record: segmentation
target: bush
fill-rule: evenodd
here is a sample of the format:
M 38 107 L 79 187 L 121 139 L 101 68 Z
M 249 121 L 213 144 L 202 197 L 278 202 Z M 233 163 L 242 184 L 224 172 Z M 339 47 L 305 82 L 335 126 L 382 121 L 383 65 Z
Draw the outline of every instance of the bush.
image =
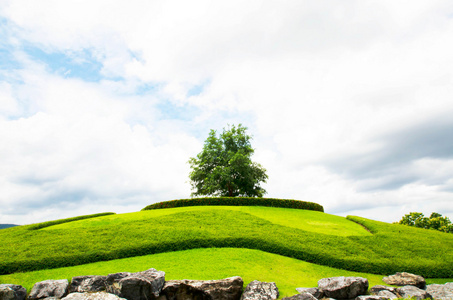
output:
M 146 210 L 192 206 L 212 206 L 216 205 L 223 206 L 259 206 L 274 207 L 298 209 L 303 209 L 324 212 L 323 206 L 316 203 L 297 200 L 266 198 L 242 197 L 207 197 L 203 198 L 199 198 L 183 199 L 161 202 L 149 205 L 141 210 Z

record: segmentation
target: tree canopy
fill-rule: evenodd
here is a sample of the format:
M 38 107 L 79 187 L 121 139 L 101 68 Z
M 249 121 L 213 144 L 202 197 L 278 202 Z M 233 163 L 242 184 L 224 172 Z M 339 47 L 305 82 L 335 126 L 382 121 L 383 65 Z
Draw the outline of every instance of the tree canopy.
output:
M 429 218 L 425 217 L 423 213 L 411 212 L 410 214 L 406 214 L 398 223 L 401 224 L 411 226 L 428 229 L 433 229 L 449 233 L 453 233 L 453 225 L 448 217 L 444 217 L 440 214 L 435 212 L 432 213 Z
M 246 133 L 247 128 L 239 124 L 236 128 L 235 124 L 225 130 L 225 127 L 219 137 L 215 130 L 211 130 L 204 144 L 202 151 L 195 157 L 190 158 L 189 163 L 192 170 L 189 176 L 193 192 L 191 196 L 211 196 L 234 197 L 242 196 L 245 197 L 262 197 L 266 192 L 260 185 L 261 182 L 265 182 L 268 178 L 266 171 L 261 165 L 251 160 L 254 150 L 251 146 L 250 140 L 253 138 Z

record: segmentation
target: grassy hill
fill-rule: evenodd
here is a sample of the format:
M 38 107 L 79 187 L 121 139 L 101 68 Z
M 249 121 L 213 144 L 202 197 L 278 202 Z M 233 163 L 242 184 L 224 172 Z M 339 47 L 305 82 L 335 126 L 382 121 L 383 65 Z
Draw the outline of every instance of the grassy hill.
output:
M 81 275 L 110 273 L 120 271 L 135 271 L 133 262 L 123 263 L 128 260 L 138 260 L 136 271 L 153 267 L 167 271 L 167 279 L 182 279 L 195 274 L 191 279 L 211 279 L 237 275 L 249 277 L 268 274 L 272 268 L 283 278 L 290 276 L 296 280 L 304 269 L 314 269 L 316 280 L 331 274 L 343 275 L 368 273 L 368 277 L 378 274 L 386 275 L 399 271 L 413 272 L 429 278 L 453 278 L 453 235 L 445 233 L 374 221 L 358 217 L 344 218 L 320 212 L 297 209 L 252 206 L 195 206 L 175 208 L 150 210 L 126 214 L 105 214 L 68 219 L 0 230 L 0 274 L 11 274 L 0 277 L 0 282 L 25 281 L 30 278 L 30 282 L 48 274 L 45 269 L 64 267 L 65 274 Z M 262 257 L 254 268 L 248 267 L 244 257 L 251 256 L 250 251 L 255 251 L 253 257 Z M 200 266 L 206 255 L 227 258 L 208 261 L 211 268 Z M 231 271 L 244 272 L 233 274 L 220 271 L 223 266 Z M 177 261 L 186 255 L 184 262 L 172 266 L 171 261 Z M 265 261 L 285 261 L 285 263 L 266 265 Z M 282 278 L 282 286 L 295 287 Z M 98 266 L 95 273 L 89 272 L 93 265 Z M 382 276 L 375 276 L 373 280 L 379 281 Z M 221 251 L 229 251 L 227 255 Z

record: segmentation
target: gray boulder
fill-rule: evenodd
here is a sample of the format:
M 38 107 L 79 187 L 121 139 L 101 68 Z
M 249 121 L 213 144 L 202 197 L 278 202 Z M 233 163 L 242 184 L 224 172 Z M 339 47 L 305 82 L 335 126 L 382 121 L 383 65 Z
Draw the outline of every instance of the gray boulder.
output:
M 73 293 L 78 292 L 78 293 L 91 292 L 96 292 L 105 291 L 107 286 L 107 276 L 91 275 L 93 276 L 77 276 L 72 278 L 71 283 L 69 289 L 69 293 Z
M 68 280 L 64 279 L 62 280 L 47 280 L 35 283 L 30 293 L 29 298 L 30 299 L 56 298 L 59 299 L 67 295 L 69 284 Z
M 400 297 L 405 298 L 413 297 L 419 300 L 423 299 L 432 298 L 430 294 L 428 292 L 417 287 L 412 285 L 408 285 L 397 289 L 397 293 L 398 293 Z
M 23 300 L 27 297 L 27 292 L 25 288 L 19 285 L 11 284 L 0 284 L 0 300 Z
M 106 281 L 107 286 L 106 287 L 106 292 L 109 293 L 116 294 L 118 295 L 120 293 L 119 288 L 119 281 L 122 279 L 132 275 L 134 273 L 126 272 L 123 272 L 119 273 L 109 274 L 106 279 L 107 283 Z
M 121 273 L 111 274 L 107 276 L 107 292 L 111 293 L 129 300 L 147 300 L 154 299 L 158 297 L 165 283 L 165 273 L 154 269 L 150 269 L 142 272 L 132 273 Z
M 387 299 L 396 299 L 398 298 L 396 294 L 391 292 L 388 290 L 382 290 L 377 293 L 377 296 L 381 296 L 386 298 Z
M 358 296 L 366 294 L 369 284 L 367 278 L 357 277 L 345 277 L 340 277 L 324 278 L 318 281 L 318 288 L 322 290 L 325 297 L 337 299 L 352 299 Z
M 125 299 L 113 294 L 108 293 L 104 292 L 90 292 L 80 293 L 76 292 L 70 294 L 63 298 L 61 299 L 64 300 L 121 300 Z
M 279 295 L 278 288 L 274 282 L 267 283 L 269 282 L 262 282 L 255 280 L 248 284 L 240 299 L 243 300 L 270 300 L 277 299 Z
M 312 295 L 316 298 L 318 299 L 322 299 L 324 295 L 323 296 L 323 292 L 319 289 L 315 287 L 316 288 L 296 288 L 296 289 L 300 294 L 307 293 L 308 293 Z
M 421 276 L 405 272 L 397 272 L 396 274 L 385 277 L 382 280 L 386 283 L 390 285 L 405 286 L 410 285 L 415 286 L 419 288 L 424 289 L 426 285 L 425 279 Z
M 384 296 L 370 295 L 363 295 L 356 297 L 355 300 L 386 300 L 389 298 L 382 297 Z
M 427 286 L 426 290 L 434 299 L 443 300 L 453 300 L 453 282 L 448 282 L 450 283 L 442 284 L 432 284 Z
M 197 289 L 192 286 L 188 284 L 184 283 L 184 280 L 174 280 L 170 281 L 167 281 L 164 286 L 162 290 L 160 298 L 157 300 L 190 300 L 194 299 L 199 300 L 211 300 L 211 297 L 204 292 L 203 290 Z
M 232 300 L 239 300 L 241 296 L 243 285 L 243 279 L 237 276 L 219 280 L 209 280 L 205 281 L 199 280 L 175 280 L 166 282 L 160 295 L 165 295 L 167 300 L 194 299 Z
M 382 285 L 376 285 L 370 288 L 370 293 L 374 295 L 376 295 L 381 291 L 385 290 L 390 292 L 394 294 L 396 294 L 396 289 L 395 287 L 391 287 Z
M 312 294 L 308 293 L 301 293 L 290 297 L 285 297 L 281 299 L 284 300 L 318 300 L 318 298 L 314 297 Z

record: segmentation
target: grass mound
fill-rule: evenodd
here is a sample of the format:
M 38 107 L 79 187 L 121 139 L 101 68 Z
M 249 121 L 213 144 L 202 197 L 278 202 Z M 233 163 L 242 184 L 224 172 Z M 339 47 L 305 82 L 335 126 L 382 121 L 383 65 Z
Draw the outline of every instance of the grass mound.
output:
M 429 278 L 453 278 L 453 238 L 450 234 L 385 223 L 354 217 L 346 219 L 314 211 L 297 210 L 281 208 L 261 207 L 236 207 L 217 206 L 213 207 L 189 207 L 144 211 L 136 213 L 105 216 L 51 226 L 38 230 L 29 230 L 27 225 L 0 231 L 0 239 L 5 242 L 0 250 L 0 274 L 86 264 L 93 262 L 152 254 L 200 248 L 242 248 L 255 249 L 318 264 L 345 270 L 378 274 L 390 274 L 400 271 L 416 273 Z M 349 228 L 349 235 L 340 235 L 341 228 Z M 362 224 L 371 230 L 371 234 L 353 221 Z M 322 230 L 321 222 L 331 223 Z M 338 226 L 337 230 L 329 229 Z

